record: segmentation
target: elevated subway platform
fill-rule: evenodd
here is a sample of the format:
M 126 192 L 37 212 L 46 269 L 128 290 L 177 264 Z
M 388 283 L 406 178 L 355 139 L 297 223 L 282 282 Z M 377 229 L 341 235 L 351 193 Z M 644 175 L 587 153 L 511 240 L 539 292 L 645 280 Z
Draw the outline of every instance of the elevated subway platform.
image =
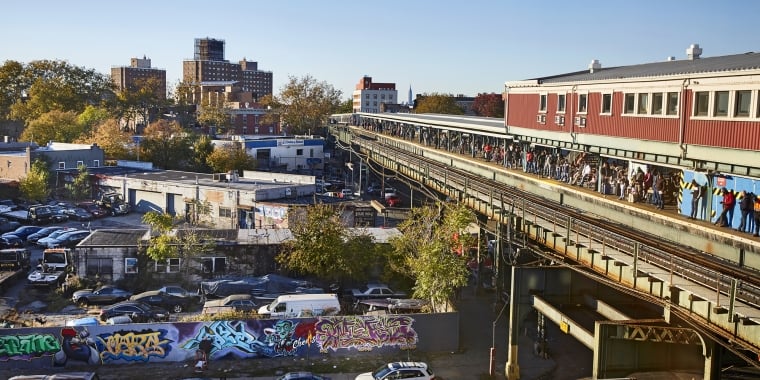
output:
M 510 169 L 500 164 L 463 154 L 437 149 L 398 137 L 381 134 L 375 134 L 377 142 L 401 148 L 449 166 L 529 192 L 609 221 L 651 234 L 655 238 L 664 239 L 722 259 L 735 265 L 756 271 L 760 274 L 760 238 L 728 228 L 717 227 L 708 221 L 693 220 L 682 214 L 678 204 L 666 204 L 662 210 L 649 204 L 640 202 L 632 203 L 612 195 L 605 195 L 591 189 L 528 173 L 520 169 Z M 393 154 L 382 150 L 367 148 L 368 158 L 393 171 L 414 170 L 409 163 L 397 162 Z M 352 139 L 350 135 L 339 134 L 340 138 L 361 147 L 371 145 L 359 138 Z M 422 179 L 427 173 L 417 173 Z M 368 132 L 360 128 L 363 133 Z

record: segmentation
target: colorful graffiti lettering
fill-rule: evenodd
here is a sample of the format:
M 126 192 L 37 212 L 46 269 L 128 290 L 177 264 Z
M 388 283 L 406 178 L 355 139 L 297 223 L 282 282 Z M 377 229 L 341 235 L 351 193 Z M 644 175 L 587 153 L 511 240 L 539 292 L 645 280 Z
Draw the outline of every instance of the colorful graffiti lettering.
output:
M 172 341 L 165 338 L 166 334 L 165 330 L 154 331 L 150 330 L 144 330 L 139 332 L 125 331 L 121 331 L 108 335 L 104 334 L 99 336 L 100 340 L 101 351 L 100 355 L 103 361 L 125 360 L 130 361 L 140 361 L 147 362 L 152 357 L 162 358 L 166 357 L 171 348 Z
M 383 317 L 346 317 L 340 318 L 320 317 L 316 324 L 316 333 L 315 340 L 320 346 L 320 352 L 326 352 L 330 350 L 336 351 L 340 349 L 354 348 L 360 351 L 370 351 L 375 348 L 386 346 L 397 346 L 402 349 L 414 349 L 418 340 L 418 335 L 412 326 L 413 318 L 406 316 L 387 316 Z
M 247 354 L 260 354 L 264 347 L 264 344 L 256 339 L 254 336 L 247 332 L 243 323 L 239 321 L 217 321 L 200 329 L 194 338 L 186 342 L 182 347 L 187 350 L 196 350 L 200 342 L 208 336 L 212 339 L 213 344 L 211 352 L 212 358 L 215 352 L 227 349 L 235 349 L 243 352 Z
M 29 360 L 44 356 L 51 356 L 62 349 L 58 340 L 53 334 L 30 334 L 28 335 L 6 335 L 0 336 L 0 361 L 17 360 Z

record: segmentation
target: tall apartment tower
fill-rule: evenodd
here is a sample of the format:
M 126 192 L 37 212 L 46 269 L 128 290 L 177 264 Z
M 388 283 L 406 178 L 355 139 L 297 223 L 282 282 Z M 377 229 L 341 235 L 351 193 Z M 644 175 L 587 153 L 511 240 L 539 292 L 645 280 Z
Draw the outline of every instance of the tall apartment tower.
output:
M 359 112 L 376 113 L 380 112 L 382 103 L 391 104 L 396 104 L 397 98 L 397 92 L 395 83 L 373 83 L 372 78 L 368 76 L 364 76 L 357 84 L 353 93 L 353 112 Z
M 202 39 L 195 39 L 194 60 L 183 60 L 183 82 L 199 87 L 200 91 L 189 101 L 195 104 L 202 104 L 204 93 L 217 92 L 236 93 L 245 94 L 236 98 L 247 98 L 256 103 L 262 96 L 273 93 L 273 75 L 271 71 L 263 71 L 258 69 L 258 63 L 254 61 L 249 61 L 244 58 L 237 63 L 231 63 L 224 58 L 225 41 L 215 39 L 206 38 Z
M 156 86 L 155 91 L 155 95 L 161 99 L 166 99 L 166 70 L 154 68 L 151 67 L 151 60 L 144 56 L 142 59 L 138 58 L 131 58 L 130 66 L 114 67 L 111 68 L 111 78 L 117 89 L 118 90 L 130 89 L 131 90 L 138 90 L 150 82 L 154 82 Z

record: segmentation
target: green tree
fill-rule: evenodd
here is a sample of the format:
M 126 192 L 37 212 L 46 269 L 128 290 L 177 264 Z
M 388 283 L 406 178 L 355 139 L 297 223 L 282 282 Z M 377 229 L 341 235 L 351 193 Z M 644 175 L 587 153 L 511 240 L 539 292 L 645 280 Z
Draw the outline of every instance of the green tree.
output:
M 85 131 L 83 126 L 79 123 L 78 116 L 74 111 L 65 111 L 53 110 L 39 116 L 39 117 L 30 121 L 20 136 L 20 141 L 29 141 L 34 142 L 41 146 L 45 145 L 50 141 L 69 143 L 82 136 Z
M 143 223 L 148 224 L 151 229 L 151 235 L 145 253 L 149 258 L 158 262 L 163 262 L 170 258 L 179 257 L 178 245 L 176 243 L 176 236 L 170 233 L 173 230 L 174 220 L 172 216 L 163 212 L 149 211 L 143 215 L 142 219 Z
M 461 115 L 465 113 L 455 102 L 453 95 L 447 94 L 449 95 L 443 94 L 434 93 L 430 94 L 426 94 L 419 96 L 415 106 L 414 113 L 427 113 L 448 114 Z
M 157 114 L 159 109 L 167 105 L 168 103 L 165 98 L 165 94 L 159 93 L 162 84 L 157 78 L 142 78 L 135 81 L 133 86 L 125 88 L 117 92 L 115 111 L 119 119 L 124 121 L 126 125 L 130 125 L 134 121 L 147 125 L 154 121 L 153 115 Z
M 197 118 L 198 122 L 205 126 L 215 127 L 218 133 L 224 133 L 231 126 L 230 109 L 222 104 L 211 104 L 205 103 L 199 110 Z
M 498 118 L 504 117 L 504 111 L 505 105 L 503 100 L 501 94 L 491 93 L 490 94 L 484 93 L 480 93 L 474 98 L 472 109 L 478 116 Z
M 23 67 L 23 71 L 12 88 L 14 93 L 26 93 L 26 99 L 17 98 L 10 108 L 11 119 L 22 120 L 26 124 L 51 111 L 55 111 L 80 113 L 89 105 L 106 104 L 108 100 L 113 98 L 113 84 L 110 78 L 91 69 L 74 66 L 64 61 L 41 60 L 31 62 Z
M 399 273 L 405 273 L 414 277 L 414 297 L 429 300 L 434 310 L 441 311 L 450 309 L 456 291 L 467 284 L 468 277 L 466 248 L 477 244 L 473 237 L 464 232 L 468 225 L 476 221 L 475 215 L 463 205 L 454 205 L 439 202 L 435 205 L 412 209 L 411 215 L 398 226 L 403 236 L 393 238 L 389 241 L 394 250 L 390 260 L 392 269 Z
M 353 99 L 348 97 L 345 101 L 341 102 L 337 109 L 336 109 L 335 113 L 343 114 L 348 113 L 353 113 Z
M 85 131 L 91 131 L 93 127 L 106 121 L 113 118 L 113 116 L 106 108 L 89 105 L 78 115 L 78 123 L 82 126 Z
M 189 159 L 192 155 L 190 148 L 189 140 L 186 135 L 177 122 L 172 122 L 162 119 L 150 124 L 145 130 L 143 138 L 138 147 L 140 156 L 142 160 L 153 162 L 157 167 L 165 169 L 181 169 L 187 164 Z
M 366 279 L 367 271 L 371 266 L 375 248 L 373 237 L 365 233 L 350 231 L 340 222 L 340 210 L 336 209 L 329 205 L 319 204 L 305 208 L 305 215 L 298 215 L 294 212 L 289 215 L 289 224 L 293 239 L 283 243 L 281 252 L 276 258 L 278 262 L 290 270 L 302 274 L 313 275 L 321 279 L 336 281 Z
M 20 62 L 8 60 L 4 62 L 0 69 L 0 121 L 11 119 L 10 107 L 16 102 L 23 97 L 25 91 L 31 84 L 26 81 L 24 77 L 24 65 Z
M 271 107 L 272 112 L 264 117 L 264 121 L 268 123 L 275 123 L 279 120 L 284 131 L 289 134 L 306 134 L 321 127 L 326 121 L 329 115 L 335 113 L 341 102 L 340 98 L 342 94 L 340 90 L 336 90 L 332 85 L 318 81 L 309 74 L 302 78 L 290 76 L 288 83 L 281 88 L 279 96 L 264 96 L 260 102 L 266 107 Z
M 36 159 L 32 164 L 31 168 L 27 176 L 20 179 L 19 182 L 19 188 L 24 198 L 34 201 L 41 201 L 47 199 L 50 193 L 49 182 L 50 173 L 49 172 L 48 163 L 41 159 Z
M 114 118 L 110 118 L 99 123 L 93 126 L 88 134 L 82 136 L 74 142 L 86 144 L 97 144 L 104 152 L 105 157 L 109 159 L 125 159 L 129 158 L 129 153 L 128 148 L 133 142 L 130 133 L 124 131 L 119 125 L 118 121 Z
M 233 143 L 216 147 L 213 151 L 207 158 L 207 162 L 213 172 L 225 172 L 233 170 L 239 173 L 244 170 L 255 170 L 257 162 L 237 143 Z
M 193 153 L 191 167 L 190 165 L 190 170 L 198 172 L 207 172 L 212 171 L 207 160 L 214 150 L 214 146 L 209 136 L 205 135 L 199 135 L 194 138 L 192 145 L 192 149 Z
M 196 119 L 195 110 L 195 105 L 190 102 L 193 94 L 198 88 L 190 83 L 179 81 L 173 87 L 170 98 L 174 105 L 173 109 L 175 112 L 175 118 L 182 128 L 188 128 L 195 123 Z
M 195 225 L 187 225 L 181 229 L 175 229 L 175 218 L 169 214 L 161 212 L 151 211 L 143 215 L 142 221 L 151 227 L 151 235 L 143 253 L 149 258 L 157 262 L 164 262 L 170 258 L 182 258 L 183 266 L 187 271 L 190 260 L 213 249 L 214 245 Z M 208 214 L 210 210 L 209 203 L 195 202 L 195 212 L 201 214 Z
M 90 197 L 91 193 L 90 188 L 90 183 L 89 174 L 87 170 L 87 167 L 83 165 L 79 165 L 77 169 L 79 173 L 74 177 L 72 182 L 65 184 L 65 187 L 69 194 L 71 198 L 77 201 Z

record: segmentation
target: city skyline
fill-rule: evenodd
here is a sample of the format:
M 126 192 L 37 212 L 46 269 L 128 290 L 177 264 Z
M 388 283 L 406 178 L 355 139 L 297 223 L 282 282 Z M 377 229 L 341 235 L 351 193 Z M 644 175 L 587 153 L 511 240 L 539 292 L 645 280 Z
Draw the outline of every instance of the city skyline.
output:
M 42 59 L 61 60 L 109 75 L 111 67 L 128 66 L 131 57 L 149 57 L 153 67 L 167 71 L 167 87 L 173 88 L 182 76 L 182 61 L 192 59 L 195 38 L 211 38 L 225 40 L 225 59 L 233 63 L 245 59 L 258 62 L 259 70 L 273 71 L 275 95 L 291 77 L 310 75 L 341 90 L 343 99 L 349 98 L 357 82 L 366 74 L 375 81 L 395 83 L 400 92 L 398 100 L 407 100 L 403 93 L 411 86 L 415 94 L 438 92 L 474 96 L 480 93 L 501 92 L 505 82 L 585 70 L 594 58 L 606 67 L 665 61 L 670 55 L 681 61 L 690 44 L 699 43 L 705 57 L 734 54 L 757 50 L 753 27 L 760 3 L 744 0 L 723 3 L 705 0 L 616 2 L 602 1 L 556 2 L 483 1 L 466 4 L 438 1 L 364 3 L 339 0 L 327 2 L 295 1 L 238 3 L 225 1 L 210 3 L 191 0 L 180 3 L 134 0 L 126 6 L 94 1 L 66 2 L 41 1 L 29 3 L 13 0 L 3 5 L 4 15 L 0 30 L 6 38 L 0 51 L 0 61 L 13 60 L 25 63 Z

